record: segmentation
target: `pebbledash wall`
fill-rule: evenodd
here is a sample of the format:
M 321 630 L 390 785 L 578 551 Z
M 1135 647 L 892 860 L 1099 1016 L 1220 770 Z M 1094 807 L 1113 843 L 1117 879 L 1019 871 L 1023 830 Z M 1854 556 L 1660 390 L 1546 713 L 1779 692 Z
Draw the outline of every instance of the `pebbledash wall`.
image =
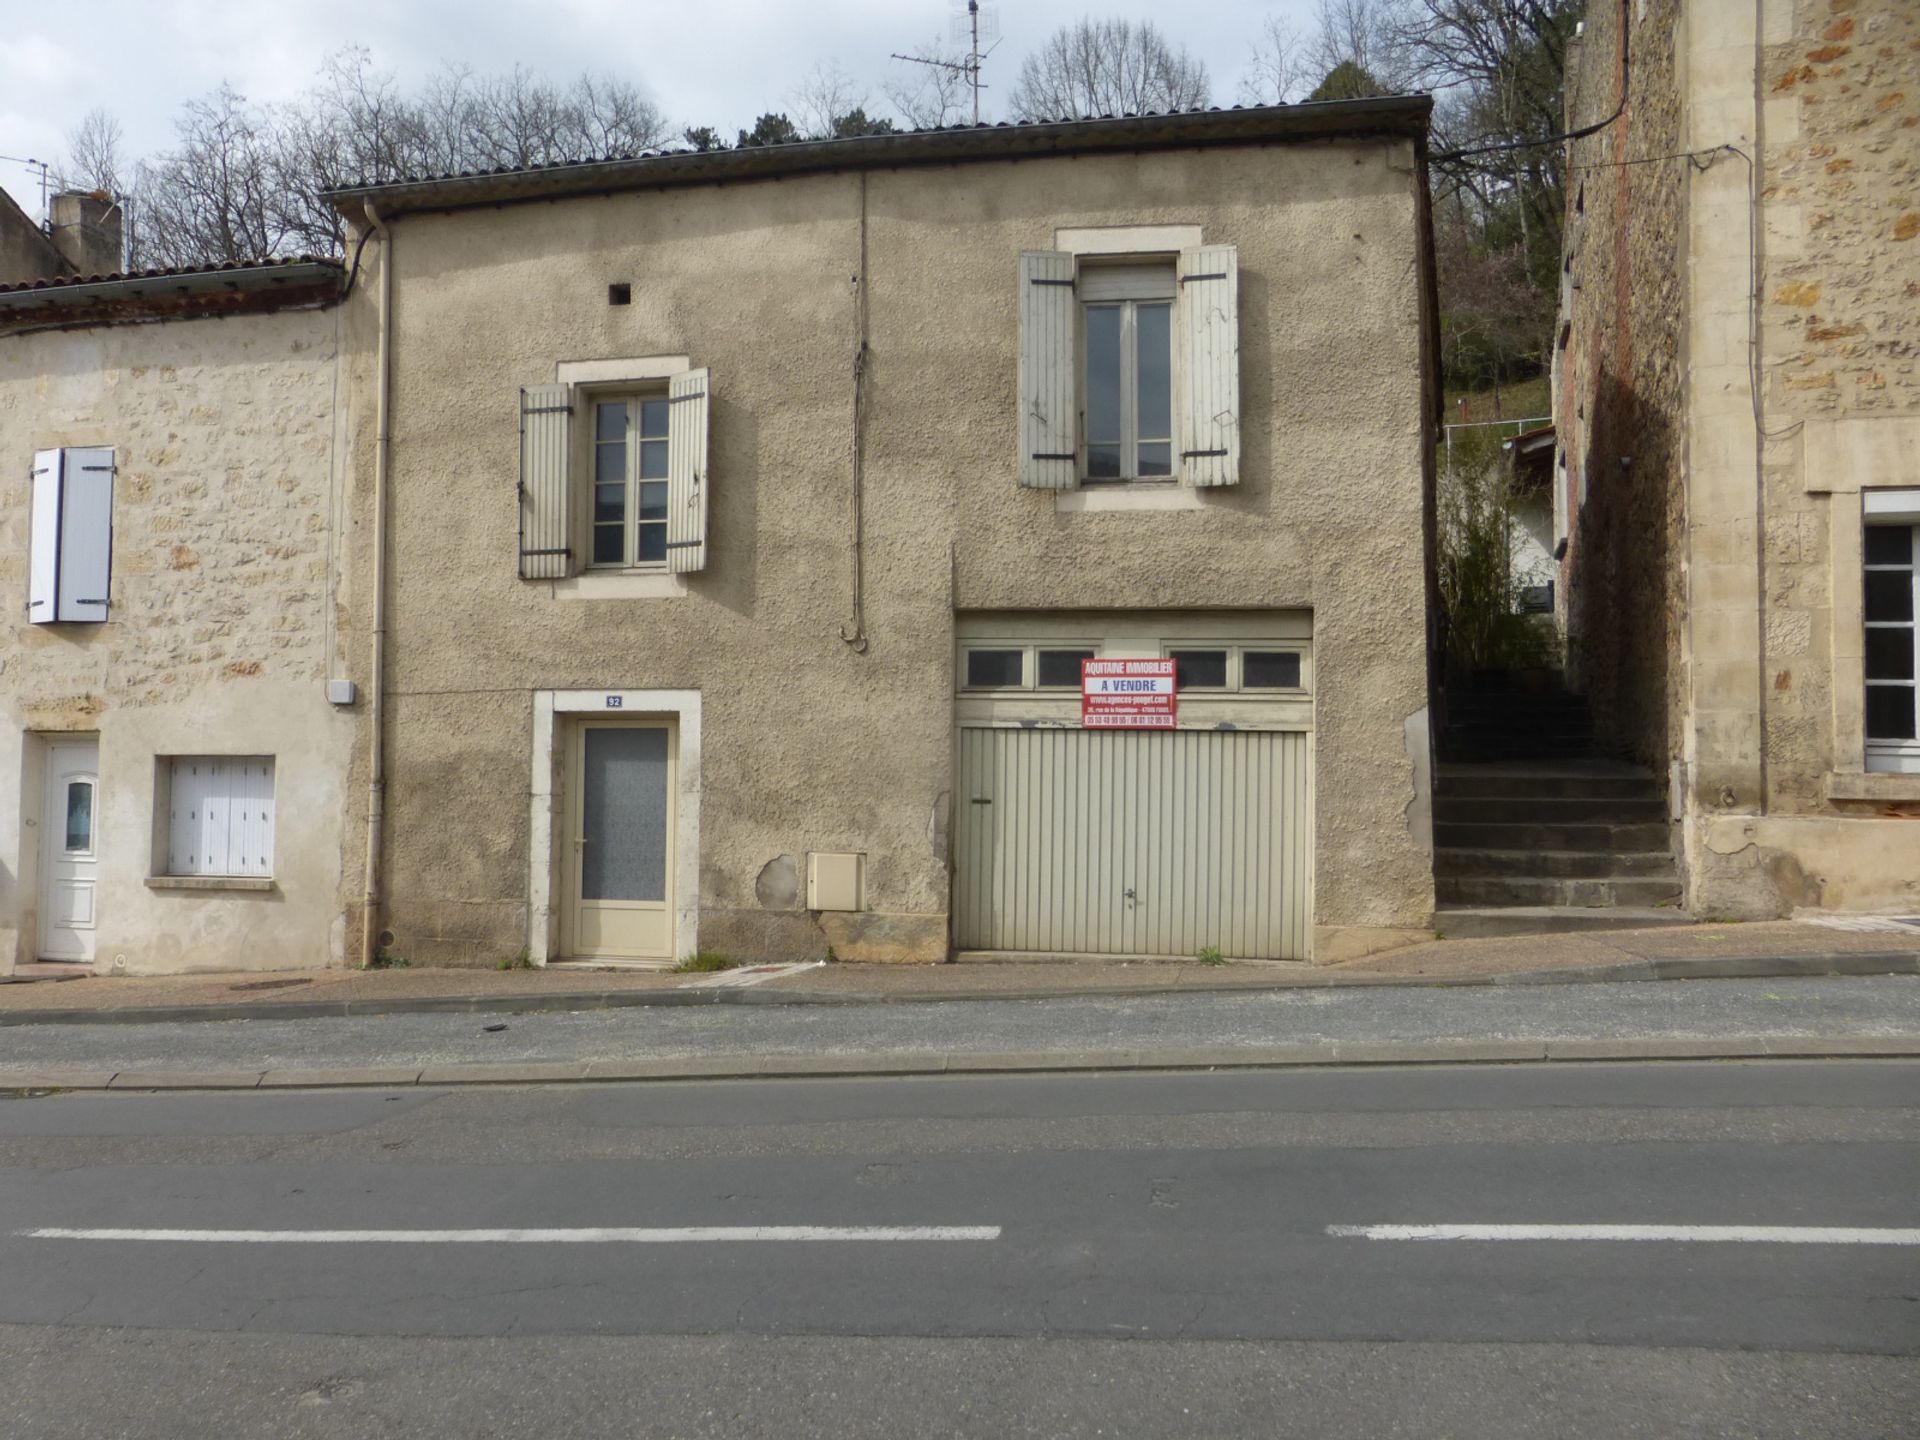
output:
M 1680 97 L 1678 125 L 1635 123 L 1624 146 L 1599 136 L 1574 150 L 1590 208 L 1597 189 L 1626 203 L 1628 230 L 1643 245 L 1678 223 L 1678 287 L 1636 269 L 1626 305 L 1611 283 L 1582 284 L 1569 307 L 1576 350 L 1560 410 L 1571 463 L 1590 463 L 1589 492 L 1613 487 L 1652 545 L 1665 533 L 1676 624 L 1665 633 L 1652 615 L 1623 603 L 1610 617 L 1640 654 L 1606 662 L 1627 684 L 1611 706 L 1620 743 L 1643 759 L 1671 762 L 1688 903 L 1696 915 L 1773 916 L 1809 908 L 1913 913 L 1920 905 L 1920 775 L 1869 770 L 1864 723 L 1863 511 L 1920 488 L 1920 11 L 1853 0 L 1701 0 L 1633 13 L 1630 113 Z M 1597 6 L 1569 82 L 1587 97 L 1581 119 L 1601 118 L 1617 89 L 1619 16 Z M 1597 350 L 1630 348 L 1631 365 L 1607 365 Z M 1671 344 L 1677 370 L 1645 357 Z M 1600 313 L 1611 304 L 1624 319 L 1622 335 Z
M 49 741 L 90 736 L 99 743 L 95 967 L 106 974 L 271 969 L 341 964 L 346 958 L 346 907 L 357 890 L 342 887 L 344 788 L 357 719 L 327 703 L 326 680 L 338 672 L 342 488 L 334 482 L 338 327 L 338 266 L 309 266 L 288 272 L 305 283 L 273 297 L 259 293 L 286 278 L 275 271 L 233 271 L 209 305 L 223 313 L 195 319 L 197 300 L 172 298 L 183 280 L 14 292 L 0 311 L 0 580 L 10 598 L 9 621 L 0 634 L 0 969 L 36 958 L 45 759 Z M 64 446 L 111 447 L 114 459 L 110 606 L 105 624 L 27 624 L 29 468 L 34 452 Z M 272 872 L 265 880 L 169 879 L 160 773 L 171 756 L 272 756 L 277 817 Z
M 392 266 L 391 567 L 381 928 L 413 963 L 481 965 L 552 955 L 554 839 L 541 831 L 551 775 L 530 765 L 567 709 L 613 691 L 632 710 L 659 709 L 697 723 L 697 835 L 684 862 L 680 942 L 747 958 L 944 959 L 949 952 L 957 617 L 975 614 L 1254 612 L 1310 614 L 1314 649 L 1314 957 L 1324 961 L 1430 934 L 1433 894 L 1426 831 L 1426 503 L 1431 411 L 1422 101 L 1107 124 L 1052 127 L 791 148 L 776 159 L 686 156 L 547 175 L 426 182 L 336 196 L 352 220 L 371 198 L 381 225 L 350 308 L 356 512 L 372 513 L 380 266 Z M 1165 250 L 1170 233 L 1238 247 L 1242 482 L 1209 495 L 1186 489 L 1147 510 L 1018 484 L 1020 252 L 1055 249 L 1065 231 L 1144 226 L 1140 248 Z M 633 360 L 711 370 L 710 532 L 704 569 L 686 576 L 519 578 L 516 498 L 521 389 Z M 804 856 L 820 850 L 867 855 L 863 909 L 818 915 L 805 909 Z M 367 632 L 369 596 L 360 590 L 353 624 Z M 1090 140 L 1126 129 L 1125 149 Z M 787 166 L 758 176 L 720 166 Z M 355 568 L 371 557 L 363 524 Z

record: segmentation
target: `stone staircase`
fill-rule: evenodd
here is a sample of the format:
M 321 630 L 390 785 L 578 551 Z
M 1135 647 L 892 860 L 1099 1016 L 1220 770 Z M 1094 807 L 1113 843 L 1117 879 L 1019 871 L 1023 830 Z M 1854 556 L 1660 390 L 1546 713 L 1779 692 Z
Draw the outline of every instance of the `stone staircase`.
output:
M 1593 756 L 1591 724 L 1580 698 L 1557 690 L 1543 695 L 1471 696 L 1453 703 L 1436 770 L 1433 802 L 1437 931 L 1449 939 L 1684 924 L 1662 781 L 1644 768 Z

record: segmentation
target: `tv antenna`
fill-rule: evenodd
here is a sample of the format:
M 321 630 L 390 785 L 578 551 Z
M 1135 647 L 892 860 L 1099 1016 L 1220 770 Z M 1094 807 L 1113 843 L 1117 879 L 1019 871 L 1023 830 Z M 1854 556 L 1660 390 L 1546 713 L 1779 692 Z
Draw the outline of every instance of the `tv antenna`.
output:
M 982 4 L 980 0 L 962 0 L 951 20 L 949 33 L 953 40 L 967 46 L 962 58 L 953 60 L 894 52 L 892 58 L 945 70 L 960 76 L 972 93 L 972 121 L 977 126 L 981 121 L 981 90 L 986 88 L 980 78 L 983 62 L 1000 41 L 997 7 Z
M 40 206 L 42 217 L 46 218 L 48 211 L 49 174 L 50 167 L 48 163 L 34 158 L 5 155 L 0 155 L 0 161 L 8 161 L 37 169 L 40 193 Z

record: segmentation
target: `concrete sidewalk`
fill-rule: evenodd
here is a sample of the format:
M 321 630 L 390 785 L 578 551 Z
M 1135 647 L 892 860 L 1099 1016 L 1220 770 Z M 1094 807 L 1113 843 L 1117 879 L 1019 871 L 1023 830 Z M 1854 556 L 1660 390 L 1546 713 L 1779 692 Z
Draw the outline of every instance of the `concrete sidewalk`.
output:
M 1898 1060 L 1920 1057 L 1920 977 L 1910 976 L 1701 981 L 1670 985 L 1575 984 L 1438 987 L 1324 987 L 939 1003 L 671 1006 L 507 1015 L 445 1013 L 234 1022 L 15 1026 L 0 1032 L 0 1090 L 276 1088 L 681 1080 L 1423 1064 L 1850 1057 Z
M 1282 962 L 1240 962 L 1208 967 L 1194 962 L 965 962 L 940 966 L 830 965 L 767 968 L 713 975 L 552 967 L 507 971 L 473 969 L 337 970 L 249 974 L 77 978 L 60 983 L 0 984 L 0 1026 L 69 1023 L 167 1023 L 192 1020 L 293 1019 L 393 1014 L 569 1011 L 652 1005 L 751 1004 L 859 1004 L 1388 986 L 1499 985 L 1700 978 L 1754 978 L 1841 974 L 1920 974 L 1920 928 L 1858 933 L 1803 921 L 1431 942 L 1331 967 Z

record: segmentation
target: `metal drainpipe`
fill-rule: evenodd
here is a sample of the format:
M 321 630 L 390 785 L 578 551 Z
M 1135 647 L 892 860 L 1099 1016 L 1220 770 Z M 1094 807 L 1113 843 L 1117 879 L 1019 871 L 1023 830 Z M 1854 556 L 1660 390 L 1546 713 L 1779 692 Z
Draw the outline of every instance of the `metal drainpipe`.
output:
M 362 967 L 372 964 L 378 949 L 380 900 L 379 879 L 383 839 L 385 786 L 384 743 L 384 660 L 386 629 L 386 541 L 390 438 L 390 346 L 393 262 L 391 233 L 369 201 L 362 204 L 369 228 L 379 233 L 382 243 L 376 375 L 376 442 L 373 517 L 372 639 L 368 695 L 370 726 L 368 828 L 363 900 Z

